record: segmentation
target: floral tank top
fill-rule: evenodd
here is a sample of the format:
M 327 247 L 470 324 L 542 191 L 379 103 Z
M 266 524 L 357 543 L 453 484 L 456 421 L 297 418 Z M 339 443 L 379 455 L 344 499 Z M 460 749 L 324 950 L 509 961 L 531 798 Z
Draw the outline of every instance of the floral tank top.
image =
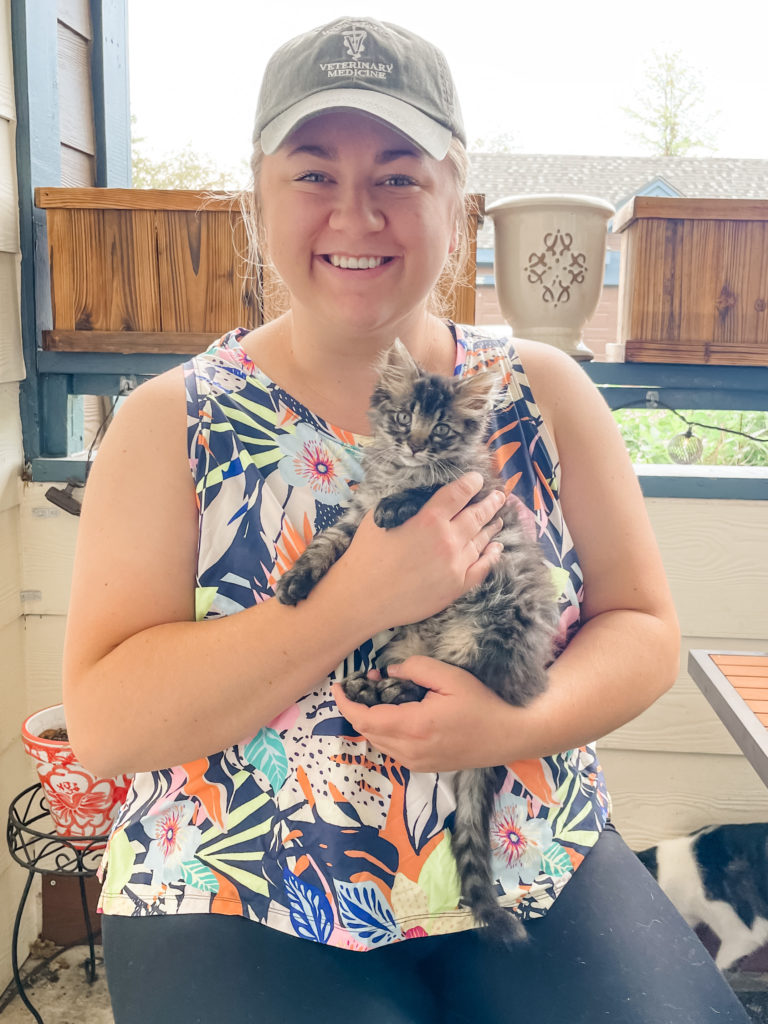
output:
M 191 763 L 136 775 L 114 826 L 102 865 L 101 911 L 117 915 L 212 913 L 239 915 L 305 939 L 363 952 L 409 938 L 474 928 L 471 912 L 459 906 L 459 882 L 451 850 L 451 816 L 455 806 L 451 773 L 413 773 L 356 735 L 335 706 L 331 682 L 356 669 L 373 665 L 390 632 L 369 640 L 309 693 L 244 742 Z M 335 522 L 361 475 L 360 454 L 367 440 L 324 422 L 260 372 L 240 346 L 246 330 L 237 328 L 185 364 L 190 462 L 199 506 L 196 620 L 232 614 L 270 598 L 279 577 L 316 532 Z M 491 838 L 499 900 L 525 920 L 544 915 L 596 841 L 608 816 L 608 798 L 594 748 L 588 746 L 499 768 Z M 505 387 L 495 409 L 489 441 L 507 489 L 539 541 L 559 593 L 562 646 L 578 624 L 583 579 L 558 501 L 559 468 L 554 446 L 541 419 L 512 341 L 450 324 L 456 341 L 456 374 L 471 374 L 490 365 L 502 370 Z

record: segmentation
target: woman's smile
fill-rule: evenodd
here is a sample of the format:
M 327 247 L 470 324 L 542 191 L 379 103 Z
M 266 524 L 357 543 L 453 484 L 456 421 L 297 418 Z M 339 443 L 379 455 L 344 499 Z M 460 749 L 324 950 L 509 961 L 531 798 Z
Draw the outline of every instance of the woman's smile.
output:
M 338 268 L 353 270 L 369 270 L 374 269 L 391 261 L 393 257 L 371 256 L 351 256 L 335 254 L 325 255 L 321 258 Z

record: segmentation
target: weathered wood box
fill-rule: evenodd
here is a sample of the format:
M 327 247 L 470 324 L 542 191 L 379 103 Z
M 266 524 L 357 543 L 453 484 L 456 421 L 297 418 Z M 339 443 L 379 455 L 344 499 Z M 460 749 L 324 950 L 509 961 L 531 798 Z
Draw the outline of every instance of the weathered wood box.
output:
M 768 365 L 768 200 L 683 199 L 655 197 L 636 197 L 618 211 L 612 229 L 622 234 L 621 276 L 619 294 L 619 341 L 624 345 L 627 362 Z
M 192 191 L 85 188 L 37 188 L 34 203 L 46 211 L 51 284 L 52 329 L 43 332 L 43 347 L 58 351 L 198 353 L 225 332 L 237 326 L 254 327 L 283 311 L 283 289 L 266 264 L 253 279 L 248 273 L 246 229 L 238 202 L 229 195 Z M 467 196 L 466 213 L 470 247 L 460 280 L 450 292 L 444 287 L 450 317 L 460 323 L 475 322 L 475 274 L 477 226 L 483 212 L 484 196 Z

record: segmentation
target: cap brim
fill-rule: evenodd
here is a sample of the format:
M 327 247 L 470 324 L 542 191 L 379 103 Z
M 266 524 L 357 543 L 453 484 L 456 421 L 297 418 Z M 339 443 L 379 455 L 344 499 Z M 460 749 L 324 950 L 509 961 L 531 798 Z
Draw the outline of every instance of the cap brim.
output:
M 408 138 L 435 159 L 441 160 L 446 156 L 452 136 L 451 131 L 406 102 L 391 96 L 365 89 L 340 88 L 321 91 L 303 99 L 275 118 L 262 129 L 260 137 L 262 150 L 266 154 L 272 154 L 300 124 L 320 113 L 335 110 L 351 109 L 370 115 L 380 120 Z

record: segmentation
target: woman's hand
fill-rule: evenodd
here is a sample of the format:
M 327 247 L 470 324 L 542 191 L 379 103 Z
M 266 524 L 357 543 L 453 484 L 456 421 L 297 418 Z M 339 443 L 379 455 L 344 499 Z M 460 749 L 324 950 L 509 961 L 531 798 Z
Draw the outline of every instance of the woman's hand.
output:
M 413 771 L 422 772 L 447 771 L 509 763 L 516 759 L 514 740 L 514 718 L 526 714 L 522 709 L 511 706 L 467 671 L 428 657 L 412 656 L 400 664 L 387 666 L 388 676 L 409 679 L 430 690 L 420 702 L 369 707 L 349 700 L 338 683 L 332 688 L 340 711 L 350 724 L 373 745 Z
M 396 528 L 384 529 L 376 526 L 371 512 L 362 520 L 348 549 L 336 565 L 346 573 L 349 590 L 347 603 L 351 610 L 366 610 L 376 623 L 375 630 L 421 621 L 441 611 L 466 592 L 481 583 L 501 553 L 501 546 L 491 542 L 503 524 L 497 516 L 506 499 L 503 491 L 494 491 L 475 504 L 468 504 L 483 486 L 481 474 L 472 472 L 440 488 L 415 516 Z

